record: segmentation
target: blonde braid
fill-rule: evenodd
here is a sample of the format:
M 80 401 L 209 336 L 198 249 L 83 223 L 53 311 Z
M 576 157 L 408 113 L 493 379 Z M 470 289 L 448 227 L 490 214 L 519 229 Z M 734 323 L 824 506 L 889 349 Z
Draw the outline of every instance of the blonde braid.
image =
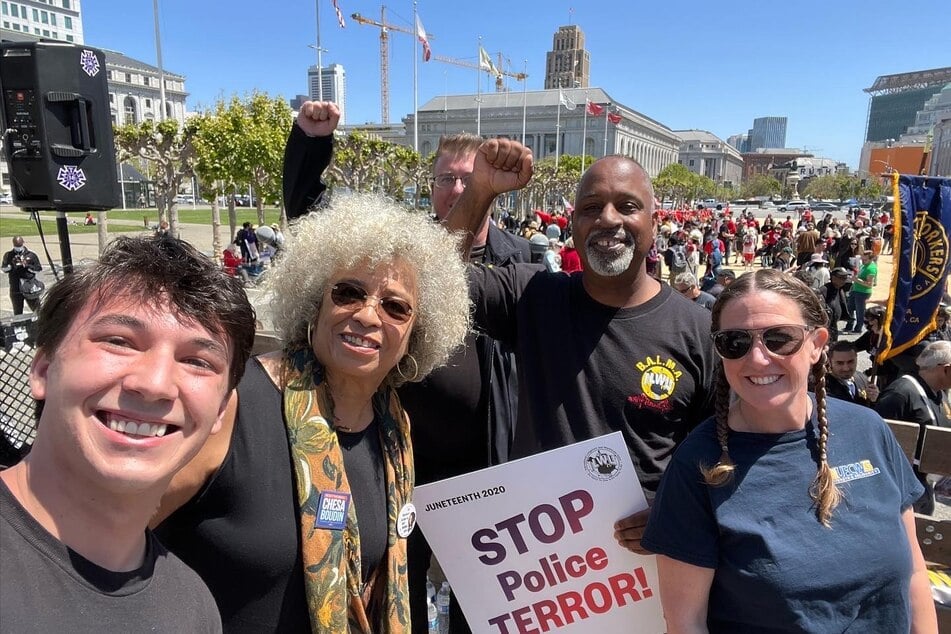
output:
M 720 486 L 732 481 L 735 465 L 728 454 L 728 436 L 729 432 L 728 421 L 730 401 L 730 387 L 723 370 L 722 363 L 718 363 L 715 373 L 715 412 L 717 441 L 721 449 L 721 454 L 718 462 L 712 467 L 701 466 L 701 472 L 706 483 L 711 486 Z
M 813 375 L 815 379 L 815 389 L 819 438 L 818 443 L 819 461 L 817 475 L 809 490 L 810 496 L 815 504 L 817 520 L 825 526 L 830 527 L 831 514 L 841 500 L 842 495 L 835 482 L 834 476 L 827 459 L 828 437 L 828 420 L 826 414 L 826 370 L 827 354 L 823 349 L 819 361 L 813 368 Z

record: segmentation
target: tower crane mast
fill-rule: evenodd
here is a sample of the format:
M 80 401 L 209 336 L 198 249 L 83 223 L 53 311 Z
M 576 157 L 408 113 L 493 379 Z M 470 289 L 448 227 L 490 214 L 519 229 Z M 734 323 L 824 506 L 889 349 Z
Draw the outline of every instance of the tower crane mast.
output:
M 350 17 L 357 23 L 369 26 L 374 26 L 380 29 L 380 58 L 381 80 L 381 121 L 384 125 L 389 123 L 389 75 L 388 60 L 389 56 L 388 45 L 388 32 L 393 31 L 416 36 L 415 30 L 397 25 L 387 23 L 385 13 L 385 4 L 381 8 L 380 21 L 367 18 L 358 13 L 353 13 Z M 432 35 L 428 34 L 429 39 L 433 39 Z

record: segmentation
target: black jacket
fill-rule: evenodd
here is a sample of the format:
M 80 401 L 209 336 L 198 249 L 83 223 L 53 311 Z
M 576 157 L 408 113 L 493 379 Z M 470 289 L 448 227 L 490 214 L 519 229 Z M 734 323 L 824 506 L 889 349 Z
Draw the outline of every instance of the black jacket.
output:
M 850 394 L 847 384 L 830 373 L 826 373 L 826 391 L 828 396 L 862 405 L 870 408 L 874 408 L 874 404 L 868 400 L 866 389 L 868 385 L 868 379 L 862 372 L 856 372 L 853 377 L 856 393 L 854 397 Z
M 513 437 L 517 410 L 517 376 L 513 352 L 484 334 L 468 339 L 474 342 L 478 356 L 480 388 L 485 397 L 481 399 L 477 419 L 486 422 L 480 434 L 485 440 L 485 447 L 467 447 L 474 454 L 464 460 L 443 452 L 432 456 L 428 450 L 416 452 L 417 483 L 458 474 L 445 472 L 453 464 L 476 468 L 507 461 Z M 287 140 L 283 176 L 284 201 L 288 218 L 295 218 L 305 214 L 322 196 L 326 188 L 320 177 L 332 159 L 333 137 L 309 137 L 295 124 Z M 520 262 L 530 262 L 530 250 L 528 240 L 507 233 L 490 222 L 483 262 L 487 266 L 499 266 Z M 447 432 L 442 429 L 426 429 L 425 418 L 410 411 L 413 427 L 414 444 L 421 435 L 420 448 L 439 445 L 439 437 Z M 464 372 L 467 368 L 458 361 L 463 353 L 459 352 L 449 360 L 448 371 Z M 418 400 L 406 393 L 404 403 L 408 408 Z M 410 384 L 404 390 L 425 390 L 426 386 Z M 470 375 L 460 375 L 459 379 L 467 383 L 475 379 Z M 452 416 L 452 412 L 440 412 L 441 416 Z

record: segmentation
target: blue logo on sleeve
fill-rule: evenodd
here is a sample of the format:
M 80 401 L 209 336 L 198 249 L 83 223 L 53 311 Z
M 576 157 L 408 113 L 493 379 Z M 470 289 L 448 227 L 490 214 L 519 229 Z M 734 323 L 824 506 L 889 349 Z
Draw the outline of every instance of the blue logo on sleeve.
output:
M 338 491 L 322 491 L 319 497 L 317 515 L 315 521 L 314 527 L 319 528 L 333 530 L 341 530 L 345 528 L 350 500 L 350 494 Z

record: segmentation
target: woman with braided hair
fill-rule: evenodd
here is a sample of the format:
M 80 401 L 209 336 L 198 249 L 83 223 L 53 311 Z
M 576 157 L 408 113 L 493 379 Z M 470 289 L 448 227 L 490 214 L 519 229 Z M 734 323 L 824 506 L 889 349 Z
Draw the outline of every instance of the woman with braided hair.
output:
M 674 453 L 658 491 L 641 546 L 658 554 L 659 587 L 669 632 L 937 632 L 924 561 L 916 540 L 912 505 L 922 490 L 894 436 L 873 410 L 825 396 L 825 346 L 829 338 L 823 304 L 806 283 L 769 268 L 743 275 L 723 291 L 712 311 L 712 338 L 721 363 L 716 374 L 716 415 L 699 425 Z M 810 374 L 816 387 L 815 394 L 808 392 Z

